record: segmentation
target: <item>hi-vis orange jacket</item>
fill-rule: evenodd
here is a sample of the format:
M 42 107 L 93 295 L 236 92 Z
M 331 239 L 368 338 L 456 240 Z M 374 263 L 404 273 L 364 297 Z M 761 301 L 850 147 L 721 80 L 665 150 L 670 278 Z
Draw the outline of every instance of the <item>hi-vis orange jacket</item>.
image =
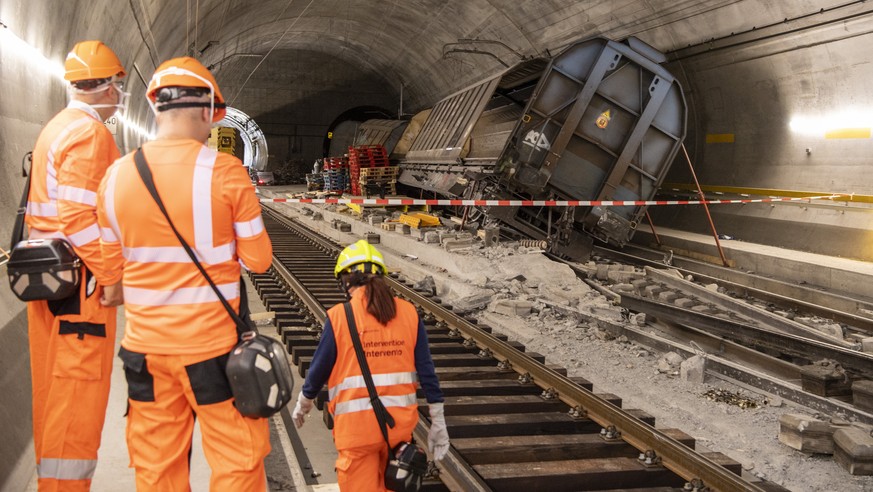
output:
M 115 162 L 100 185 L 98 207 L 102 249 L 108 275 L 112 281 L 122 280 L 127 325 L 122 345 L 130 351 L 153 354 L 193 354 L 232 348 L 237 340 L 236 328 L 212 289 L 181 246 L 135 168 L 133 152 Z M 176 228 L 197 254 L 201 263 L 234 309 L 239 307 L 240 263 L 257 272 L 265 272 L 271 264 L 272 248 L 261 217 L 259 203 L 245 168 L 237 158 L 211 150 L 199 142 L 189 139 L 148 141 L 142 148 L 153 176 L 156 187 Z
M 114 138 L 102 122 L 97 112 L 87 104 L 73 100 L 67 107 L 51 120 L 41 134 L 34 148 L 31 186 L 27 201 L 26 222 L 30 228 L 30 238 L 66 237 L 100 284 L 109 285 L 109 279 L 104 270 L 99 243 L 99 231 L 96 214 L 96 194 L 99 184 L 109 165 L 120 156 Z
M 389 428 L 389 441 L 393 443 L 410 438 L 413 429 L 418 421 L 418 408 L 416 395 L 417 379 L 414 353 L 418 335 L 418 314 L 411 304 L 404 300 L 396 299 L 397 316 L 384 326 L 366 310 L 365 289 L 358 289 L 353 293 L 351 303 L 355 317 L 355 321 L 379 397 L 395 421 L 395 428 Z M 328 380 L 329 408 L 334 417 L 334 432 L 335 444 L 338 450 L 354 448 L 384 441 L 373 409 L 352 342 L 344 308 L 341 303 L 328 311 L 336 343 L 337 355 L 335 364 Z

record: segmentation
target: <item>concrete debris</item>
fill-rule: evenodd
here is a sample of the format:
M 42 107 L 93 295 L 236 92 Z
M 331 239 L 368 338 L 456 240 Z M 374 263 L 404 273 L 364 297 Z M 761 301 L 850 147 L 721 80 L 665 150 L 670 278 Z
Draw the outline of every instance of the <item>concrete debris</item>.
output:
M 667 303 L 671 303 L 678 298 L 679 298 L 679 294 L 675 292 L 671 291 L 665 291 L 658 294 L 658 299 L 663 302 Z
M 424 233 L 423 242 L 426 244 L 436 244 L 440 243 L 439 233 L 435 231 L 427 231 Z
M 609 265 L 605 264 L 598 264 L 596 267 L 595 279 L 604 281 L 608 280 Z
M 314 221 L 318 221 L 323 220 L 323 216 L 321 213 L 315 212 L 312 215 L 312 220 Z
M 844 331 L 842 325 L 832 322 L 832 321 L 817 317 L 808 317 L 796 316 L 793 320 L 835 338 L 840 339 L 844 337 Z
M 533 305 L 530 301 L 520 300 L 500 299 L 491 303 L 488 310 L 501 314 L 509 316 L 527 316 L 532 312 Z
M 614 335 L 610 332 L 605 330 L 597 329 L 594 332 L 595 337 L 601 340 L 606 341 L 610 341 L 615 339 Z
M 776 396 L 769 396 L 765 401 L 766 404 L 771 407 L 778 408 L 783 406 L 785 401 L 781 398 Z
M 610 321 L 618 322 L 622 321 L 621 313 L 611 306 L 607 305 L 605 306 L 589 306 L 588 310 L 594 317 Z
M 646 325 L 646 313 L 638 313 L 631 315 L 630 320 L 632 324 L 642 327 Z
M 645 273 L 641 272 L 629 271 L 617 271 L 609 270 L 607 274 L 607 280 L 616 283 L 630 283 L 641 278 L 645 277 Z
M 653 298 L 657 298 L 658 294 L 659 294 L 667 289 L 659 285 L 649 285 L 645 287 L 644 294 L 646 297 Z
M 516 273 L 502 273 L 493 276 L 492 280 L 496 282 L 508 282 L 515 281 L 524 282 L 528 279 L 524 275 Z
M 571 291 L 571 290 L 545 283 L 541 283 L 538 287 L 537 292 L 538 296 L 557 304 L 569 306 L 575 306 L 579 304 L 579 299 L 578 295 Z M 513 280 L 512 284 L 518 283 L 518 280 Z
M 450 239 L 444 241 L 442 245 L 446 251 L 450 252 L 455 251 L 466 249 L 471 249 L 473 245 L 473 239 Z
M 485 308 L 493 300 L 493 292 L 486 292 L 458 299 L 454 303 L 455 310 L 464 313 Z
M 674 305 L 678 307 L 688 309 L 695 305 L 697 303 L 693 299 L 682 297 L 683 298 L 678 298 L 673 301 Z
M 632 293 L 636 291 L 633 285 L 628 283 L 619 283 L 612 286 L 610 289 L 617 293 L 623 292 Z
M 384 220 L 384 216 L 380 215 L 371 215 L 368 217 L 368 221 L 369 225 L 374 226 L 380 226 Z
M 708 284 L 704 287 L 707 289 L 714 292 L 718 292 L 719 291 L 719 287 L 718 284 L 712 283 L 713 284 Z
M 485 227 L 477 232 L 477 234 L 483 241 L 486 247 L 493 247 L 499 244 L 500 231 L 500 227 Z
M 684 359 L 680 354 L 671 351 L 667 353 L 662 356 L 661 360 L 665 361 L 671 368 L 678 368 Z
M 432 276 L 428 275 L 418 282 L 413 285 L 413 289 L 420 292 L 428 293 L 435 296 L 437 291 L 435 282 Z
M 680 378 L 684 381 L 694 384 L 703 384 L 705 379 L 705 368 L 706 360 L 704 356 L 696 355 L 688 359 L 681 362 L 680 367 Z
M 662 358 L 658 360 L 657 365 L 657 369 L 659 373 L 669 373 L 673 371 L 675 369 L 663 358 Z
M 638 290 L 643 290 L 648 285 L 648 281 L 644 278 L 640 279 L 637 279 L 632 281 L 631 283 L 637 291 Z
M 873 353 L 873 337 L 867 337 L 869 338 L 864 338 L 861 343 L 862 343 L 862 351 L 866 353 Z

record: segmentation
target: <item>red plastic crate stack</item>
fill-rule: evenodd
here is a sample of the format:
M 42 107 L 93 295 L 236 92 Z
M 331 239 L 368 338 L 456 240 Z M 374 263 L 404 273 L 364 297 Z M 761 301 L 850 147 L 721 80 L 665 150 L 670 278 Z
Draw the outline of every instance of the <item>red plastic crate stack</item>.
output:
M 363 195 L 360 185 L 360 169 L 364 168 L 381 167 L 385 167 L 389 166 L 389 162 L 387 153 L 384 147 L 380 145 L 349 146 L 349 166 L 352 195 L 359 196 Z

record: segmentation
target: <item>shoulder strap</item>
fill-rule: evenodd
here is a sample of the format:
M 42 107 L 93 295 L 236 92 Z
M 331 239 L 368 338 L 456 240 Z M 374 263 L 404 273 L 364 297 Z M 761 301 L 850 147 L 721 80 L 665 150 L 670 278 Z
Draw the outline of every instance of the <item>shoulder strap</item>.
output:
M 390 456 L 391 447 L 388 438 L 388 427 L 392 428 L 396 425 L 393 418 L 382 403 L 376 390 L 363 348 L 362 343 L 358 334 L 352 307 L 350 302 L 343 303 L 351 337 L 362 373 L 364 379 L 366 384 L 371 403 L 380 426 L 381 431 L 389 450 Z
M 27 177 L 20 203 L 16 216 L 13 228 L 10 251 L 14 248 L 17 243 L 24 239 L 26 207 L 31 183 L 31 173 L 27 173 L 26 164 L 29 160 L 32 169 L 32 152 L 27 152 L 22 160 L 22 175 Z
M 156 189 L 152 174 L 143 154 L 142 148 L 138 148 L 135 153 L 134 158 L 136 167 L 146 187 L 166 219 L 177 238 L 193 262 L 212 288 L 226 310 L 237 326 L 237 332 L 241 337 L 244 332 L 254 331 L 233 309 L 229 304 L 197 258 L 194 252 L 175 227 Z M 241 282 L 240 290 L 245 289 Z

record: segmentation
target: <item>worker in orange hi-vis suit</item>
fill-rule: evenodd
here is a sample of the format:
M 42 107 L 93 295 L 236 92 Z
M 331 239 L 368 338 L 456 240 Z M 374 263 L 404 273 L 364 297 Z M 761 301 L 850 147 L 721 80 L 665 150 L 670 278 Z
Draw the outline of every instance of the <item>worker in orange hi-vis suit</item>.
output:
M 79 294 L 61 300 L 29 302 L 27 307 L 33 400 L 33 430 L 39 490 L 88 490 L 95 469 L 108 398 L 116 329 L 116 304 L 121 290 L 104 268 L 100 249 L 96 210 L 97 188 L 107 169 L 119 155 L 114 138 L 103 122 L 124 105 L 126 94 L 122 91 L 120 80 L 126 73 L 115 53 L 99 40 L 77 43 L 65 60 L 65 78 L 69 83 L 70 103 L 50 121 L 39 136 L 34 149 L 31 182 L 25 217 L 30 238 L 66 238 L 84 264 Z
M 244 418 L 235 407 L 224 369 L 230 352 L 237 342 L 237 328 L 211 287 L 186 253 L 137 172 L 133 152 L 119 159 L 109 170 L 98 191 L 98 214 L 104 260 L 112 281 L 122 280 L 127 322 L 119 356 L 123 360 L 128 386 L 129 407 L 127 437 L 131 466 L 135 468 L 138 491 L 189 491 L 189 454 L 195 414 L 201 425 L 204 454 L 212 470 L 210 491 L 265 491 L 267 486 L 263 460 L 270 450 L 268 420 Z M 221 120 L 226 112 L 224 100 L 211 73 L 195 59 L 184 56 L 160 64 L 151 80 L 146 95 L 156 114 L 158 140 L 144 144 L 142 150 L 158 192 L 176 229 L 195 251 L 204 268 L 234 309 L 241 309 L 240 263 L 256 272 L 265 272 L 271 264 L 272 247 L 261 217 L 259 202 L 245 168 L 237 158 L 205 147 L 212 123 Z

